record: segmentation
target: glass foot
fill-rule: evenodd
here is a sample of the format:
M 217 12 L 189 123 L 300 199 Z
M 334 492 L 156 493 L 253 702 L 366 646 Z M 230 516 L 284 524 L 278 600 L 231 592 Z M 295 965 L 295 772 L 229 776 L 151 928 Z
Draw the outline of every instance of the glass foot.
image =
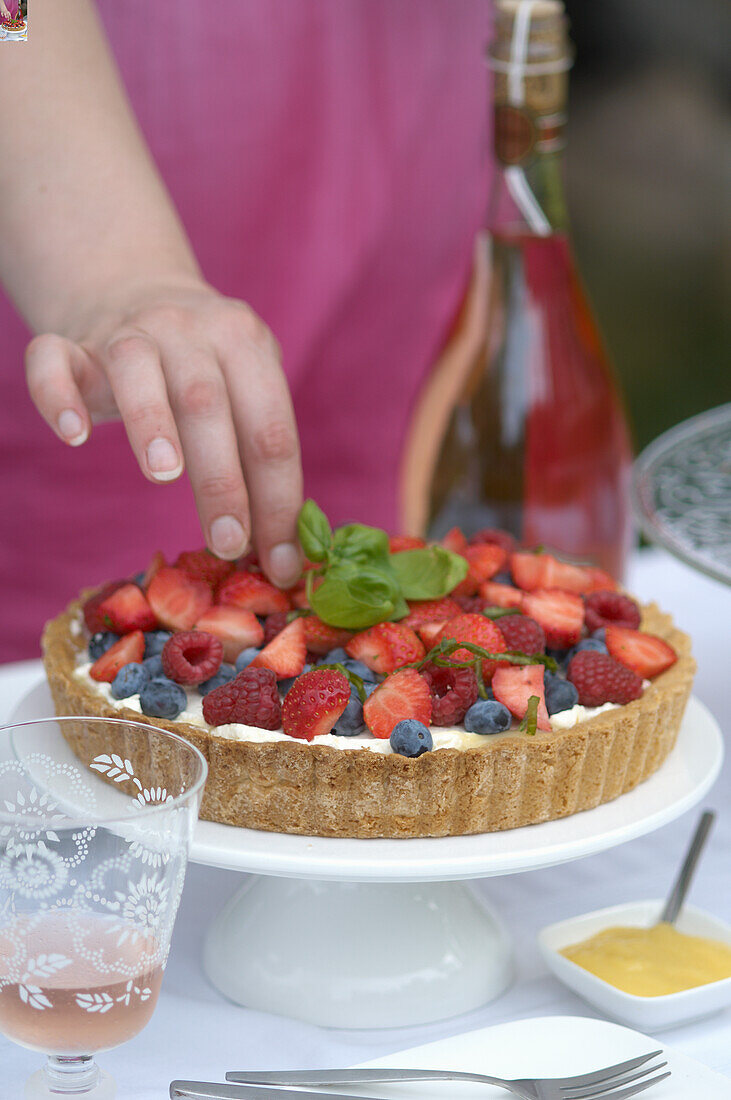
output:
M 78 1097 L 84 1100 L 112 1100 L 116 1095 L 116 1085 L 112 1077 L 98 1067 L 91 1056 L 66 1058 L 58 1056 L 49 1056 L 46 1065 L 30 1077 L 25 1086 L 25 1100 L 59 1100 L 63 1097 Z

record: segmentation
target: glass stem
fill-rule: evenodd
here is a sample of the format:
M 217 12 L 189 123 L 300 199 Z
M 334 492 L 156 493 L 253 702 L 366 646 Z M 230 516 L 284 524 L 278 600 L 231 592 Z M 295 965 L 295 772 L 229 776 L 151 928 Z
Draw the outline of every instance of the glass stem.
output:
M 45 1068 L 46 1083 L 50 1091 L 63 1095 L 69 1095 L 82 1094 L 91 1090 L 99 1083 L 99 1068 L 91 1055 L 71 1057 L 49 1055 Z

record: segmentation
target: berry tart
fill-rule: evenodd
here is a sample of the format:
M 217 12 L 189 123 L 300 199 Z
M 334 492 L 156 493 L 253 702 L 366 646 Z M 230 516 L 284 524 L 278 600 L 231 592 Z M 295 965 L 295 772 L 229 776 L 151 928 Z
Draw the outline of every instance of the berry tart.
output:
M 157 553 L 144 573 L 82 593 L 43 633 L 44 662 L 58 714 L 145 720 L 185 736 L 205 754 L 210 770 L 200 816 L 231 825 L 288 833 L 365 838 L 459 835 L 509 829 L 563 817 L 617 798 L 656 772 L 675 742 L 695 670 L 689 639 L 654 605 L 641 607 L 602 569 L 563 561 L 549 552 L 520 549 L 506 532 L 485 529 L 468 539 L 455 528 L 439 544 L 389 536 L 377 529 L 354 523 L 333 531 L 321 510 L 309 500 L 299 516 L 299 535 L 306 561 L 304 580 L 287 592 L 274 587 L 264 576 L 253 553 L 231 564 L 202 551 L 182 553 L 171 566 Z M 93 745 L 93 751 L 130 756 L 122 726 L 117 742 Z M 71 747 L 80 755 L 82 739 L 70 734 Z

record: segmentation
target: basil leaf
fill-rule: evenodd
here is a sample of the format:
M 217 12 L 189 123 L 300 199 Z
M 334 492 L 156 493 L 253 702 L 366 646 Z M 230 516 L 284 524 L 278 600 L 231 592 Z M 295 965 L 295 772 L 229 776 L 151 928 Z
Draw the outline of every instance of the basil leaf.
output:
M 394 609 L 391 615 L 391 621 L 397 621 L 409 614 L 410 609 L 406 601 L 400 594 L 394 606 Z
M 346 525 L 336 529 L 333 540 L 333 549 L 337 557 L 365 563 L 387 562 L 389 542 L 386 532 L 380 529 L 361 524 L 354 523 Z
M 393 579 L 383 571 L 345 562 L 338 562 L 328 569 L 321 584 L 312 592 L 311 603 L 314 611 L 325 623 L 342 628 L 357 630 L 364 629 L 391 616 L 398 594 L 398 589 Z
M 403 596 L 407 599 L 428 599 L 439 598 L 448 594 L 467 575 L 468 565 L 466 559 L 449 551 L 443 547 L 434 545 L 430 547 L 403 551 L 390 555 L 389 560 L 400 586 Z
M 326 560 L 332 542 L 332 533 L 328 519 L 313 499 L 308 499 L 301 507 L 297 521 L 298 535 L 303 552 L 310 561 L 317 562 Z

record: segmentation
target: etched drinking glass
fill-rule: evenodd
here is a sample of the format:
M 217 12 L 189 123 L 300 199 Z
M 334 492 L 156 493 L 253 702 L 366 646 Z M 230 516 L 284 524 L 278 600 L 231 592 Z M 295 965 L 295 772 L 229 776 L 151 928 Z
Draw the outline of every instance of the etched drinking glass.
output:
M 0 728 L 0 1031 L 14 1042 L 47 1055 L 46 1066 L 31 1077 L 26 1086 L 27 1100 L 68 1095 L 104 1100 L 115 1095 L 114 1081 L 95 1064 L 94 1055 L 131 1039 L 148 1023 L 157 1001 L 185 875 L 187 855 L 207 773 L 206 761 L 197 749 L 181 737 L 146 724 L 120 720 L 67 717 L 34 721 Z

